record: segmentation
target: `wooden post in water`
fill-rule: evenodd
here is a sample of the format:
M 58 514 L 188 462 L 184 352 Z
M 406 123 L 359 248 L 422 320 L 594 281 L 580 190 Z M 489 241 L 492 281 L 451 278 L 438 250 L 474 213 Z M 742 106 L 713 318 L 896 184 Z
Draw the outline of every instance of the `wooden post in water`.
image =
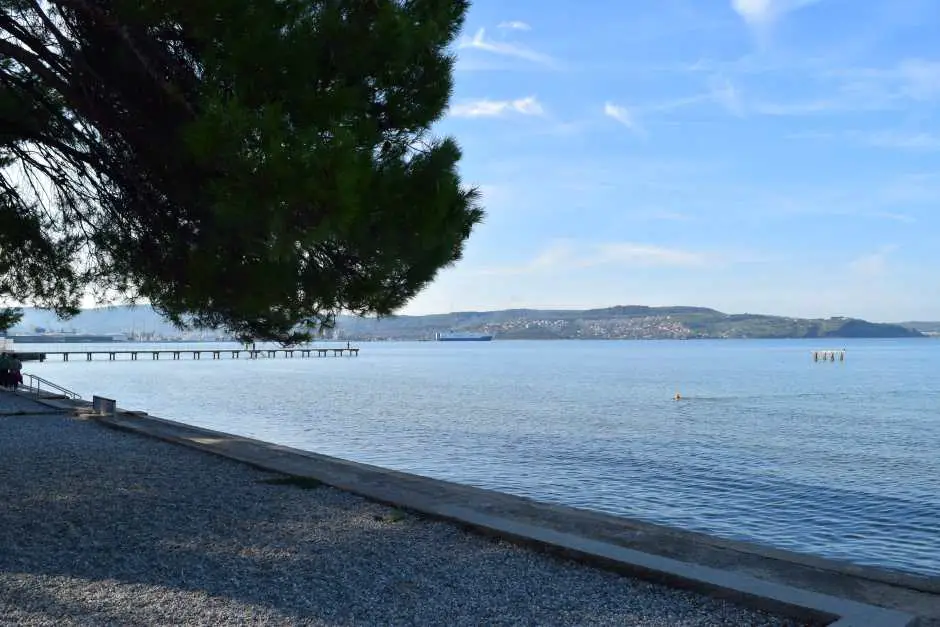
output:
M 816 350 L 812 351 L 812 354 L 814 362 L 822 361 L 831 363 L 836 361 L 838 356 L 838 362 L 844 362 L 846 358 L 846 349 L 839 349 L 837 350 Z

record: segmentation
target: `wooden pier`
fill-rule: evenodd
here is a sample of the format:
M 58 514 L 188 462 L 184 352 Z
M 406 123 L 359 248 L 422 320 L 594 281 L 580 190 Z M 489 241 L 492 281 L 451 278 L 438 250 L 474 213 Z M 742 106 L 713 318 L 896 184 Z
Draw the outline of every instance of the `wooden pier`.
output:
M 162 356 L 172 360 L 179 360 L 184 357 L 199 360 L 204 356 L 214 360 L 226 358 L 239 359 L 243 356 L 247 359 L 270 358 L 282 357 L 287 358 L 304 358 L 333 356 L 337 357 L 348 356 L 358 356 L 360 348 L 354 347 L 342 347 L 340 348 L 289 348 L 267 349 L 152 349 L 98 350 L 58 351 L 30 354 L 31 360 L 45 361 L 48 357 L 61 356 L 66 363 L 74 356 L 84 356 L 86 361 L 93 361 L 95 357 L 107 356 L 108 361 L 124 360 L 137 361 L 142 356 L 149 356 L 151 360 L 160 360 Z

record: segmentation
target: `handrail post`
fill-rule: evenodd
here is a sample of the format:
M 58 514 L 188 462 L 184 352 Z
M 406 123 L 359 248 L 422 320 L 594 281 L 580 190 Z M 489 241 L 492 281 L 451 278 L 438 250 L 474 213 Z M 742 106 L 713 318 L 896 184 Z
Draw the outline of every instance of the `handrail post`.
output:
M 50 392 L 56 391 L 73 400 L 81 399 L 81 395 L 75 392 L 36 375 L 28 373 L 24 373 L 24 378 L 28 377 L 30 382 L 29 387 L 32 392 L 38 395 L 43 389 L 43 383 L 46 387 Z

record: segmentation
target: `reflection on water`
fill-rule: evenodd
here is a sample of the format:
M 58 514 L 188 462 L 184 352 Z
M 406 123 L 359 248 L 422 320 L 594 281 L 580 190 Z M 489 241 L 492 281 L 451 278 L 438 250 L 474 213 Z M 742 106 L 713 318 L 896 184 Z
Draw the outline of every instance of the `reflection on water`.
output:
M 598 342 L 364 343 L 360 357 L 293 359 L 84 362 L 28 364 L 26 369 L 90 396 L 92 392 L 118 399 L 120 405 L 169 418 L 396 469 L 827 556 L 928 574 L 940 575 L 940 419 L 940 385 L 933 375 L 940 366 L 940 345 L 931 340 L 849 340 L 846 363 L 813 363 L 810 343 L 802 341 L 728 341 Z

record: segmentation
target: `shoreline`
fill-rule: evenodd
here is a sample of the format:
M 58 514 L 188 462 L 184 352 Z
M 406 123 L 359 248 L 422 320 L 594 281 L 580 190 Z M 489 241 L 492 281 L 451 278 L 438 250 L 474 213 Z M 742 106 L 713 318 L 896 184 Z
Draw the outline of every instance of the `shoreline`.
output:
M 109 427 L 130 431 L 241 461 L 255 467 L 284 474 L 305 477 L 366 498 L 437 519 L 447 520 L 482 533 L 562 555 L 595 566 L 732 600 L 751 608 L 824 623 L 840 616 L 835 625 L 847 625 L 865 615 L 862 624 L 908 625 L 916 614 L 924 617 L 922 625 L 940 625 L 940 578 L 922 577 L 840 562 L 607 515 L 403 473 L 148 416 L 145 412 L 119 410 L 112 416 L 94 416 L 95 420 Z M 43 401 L 61 409 L 87 413 L 87 402 Z
M 394 508 L 309 480 L 304 481 L 141 434 L 109 428 L 94 418 L 63 409 L 51 416 L 42 405 L 34 405 L 39 414 L 20 412 L 32 401 L 0 395 L 0 577 L 0 623 L 22 625 L 137 624 L 302 625 L 558 625 L 664 627 L 797 627 L 803 623 L 742 607 L 729 601 L 630 578 L 470 532 L 454 524 Z

